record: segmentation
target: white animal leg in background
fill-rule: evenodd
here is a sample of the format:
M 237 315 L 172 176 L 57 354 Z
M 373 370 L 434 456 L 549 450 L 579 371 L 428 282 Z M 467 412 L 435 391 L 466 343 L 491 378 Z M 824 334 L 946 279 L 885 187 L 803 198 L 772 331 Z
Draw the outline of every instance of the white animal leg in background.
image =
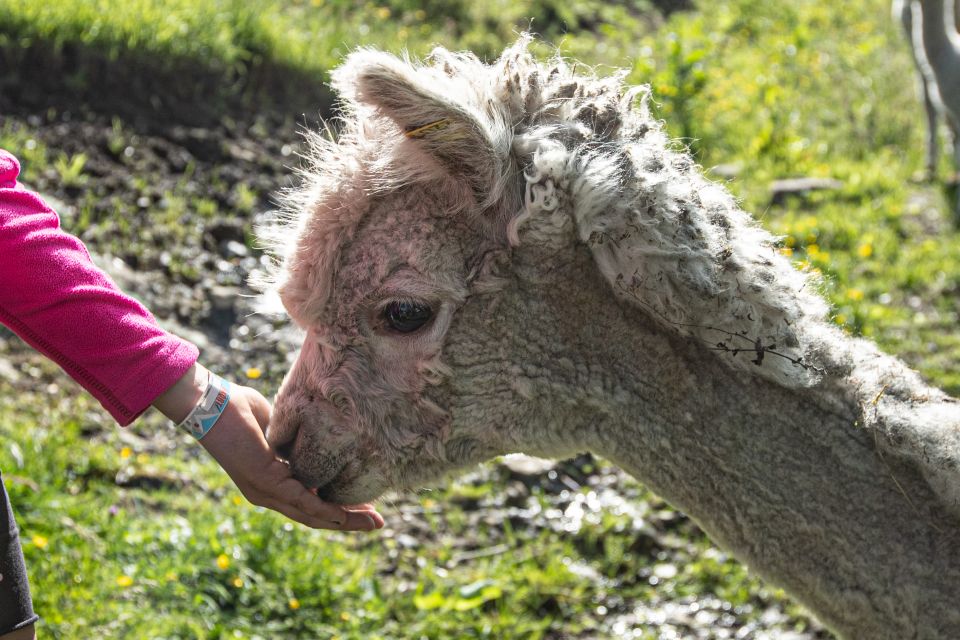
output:
M 954 133 L 960 120 L 960 36 L 956 24 L 956 0 L 914 0 L 911 16 L 913 23 L 911 33 L 918 66 L 923 70 L 924 65 L 931 71 L 927 80 L 928 88 L 936 90 L 929 93 L 936 107 L 941 111 Z M 960 151 L 954 134 L 954 149 L 955 171 L 960 168 Z M 960 213 L 960 201 L 956 206 Z
M 938 121 L 940 109 L 935 80 L 923 49 L 922 36 L 919 30 L 920 23 L 919 4 L 914 0 L 894 0 L 892 7 L 893 18 L 900 22 L 912 53 L 912 58 L 917 74 L 918 89 L 922 96 L 927 123 L 925 172 L 928 180 L 935 179 L 940 152 L 938 132 Z M 916 22 L 913 18 L 914 10 L 918 12 Z M 914 29 L 915 23 L 917 27 L 916 33 Z
M 940 154 L 938 131 L 938 109 L 934 98 L 930 92 L 936 88 L 930 84 L 924 74 L 920 72 L 918 76 L 921 86 L 927 123 L 927 153 L 925 166 L 927 179 L 932 180 L 936 177 L 938 161 Z

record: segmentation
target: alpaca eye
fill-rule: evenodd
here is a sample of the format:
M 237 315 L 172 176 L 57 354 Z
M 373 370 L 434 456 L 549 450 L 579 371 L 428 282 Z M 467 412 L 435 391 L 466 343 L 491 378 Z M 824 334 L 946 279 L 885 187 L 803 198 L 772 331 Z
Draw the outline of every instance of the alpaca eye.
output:
M 432 310 L 427 306 L 419 303 L 406 301 L 393 301 L 384 309 L 384 317 L 391 328 L 402 333 L 410 333 L 422 327 L 432 316 Z

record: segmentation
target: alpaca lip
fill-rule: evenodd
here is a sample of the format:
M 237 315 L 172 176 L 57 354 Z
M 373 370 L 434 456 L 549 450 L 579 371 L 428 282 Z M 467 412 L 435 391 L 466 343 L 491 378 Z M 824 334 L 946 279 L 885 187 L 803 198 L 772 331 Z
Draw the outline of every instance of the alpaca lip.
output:
M 332 502 L 337 502 L 335 496 L 337 489 L 342 487 L 346 484 L 342 474 L 348 463 L 344 462 L 326 480 L 312 488 L 312 491 L 320 498 L 325 501 Z

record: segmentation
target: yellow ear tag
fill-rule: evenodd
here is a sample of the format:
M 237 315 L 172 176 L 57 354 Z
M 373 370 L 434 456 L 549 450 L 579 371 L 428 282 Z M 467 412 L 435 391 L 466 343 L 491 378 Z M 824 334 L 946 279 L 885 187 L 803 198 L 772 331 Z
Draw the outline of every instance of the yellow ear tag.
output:
M 404 135 L 409 138 L 421 138 L 433 131 L 440 131 L 446 128 L 451 124 L 449 118 L 445 118 L 428 123 L 409 130 L 405 131 Z

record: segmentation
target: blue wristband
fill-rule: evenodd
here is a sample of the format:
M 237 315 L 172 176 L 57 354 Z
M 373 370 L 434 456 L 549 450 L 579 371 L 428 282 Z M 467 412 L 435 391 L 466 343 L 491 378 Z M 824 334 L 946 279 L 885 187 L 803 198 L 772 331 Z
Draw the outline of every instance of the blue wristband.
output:
M 199 402 L 190 413 L 178 426 L 184 429 L 198 440 L 202 439 L 216 423 L 228 404 L 230 397 L 230 382 L 210 372 L 208 384 Z

